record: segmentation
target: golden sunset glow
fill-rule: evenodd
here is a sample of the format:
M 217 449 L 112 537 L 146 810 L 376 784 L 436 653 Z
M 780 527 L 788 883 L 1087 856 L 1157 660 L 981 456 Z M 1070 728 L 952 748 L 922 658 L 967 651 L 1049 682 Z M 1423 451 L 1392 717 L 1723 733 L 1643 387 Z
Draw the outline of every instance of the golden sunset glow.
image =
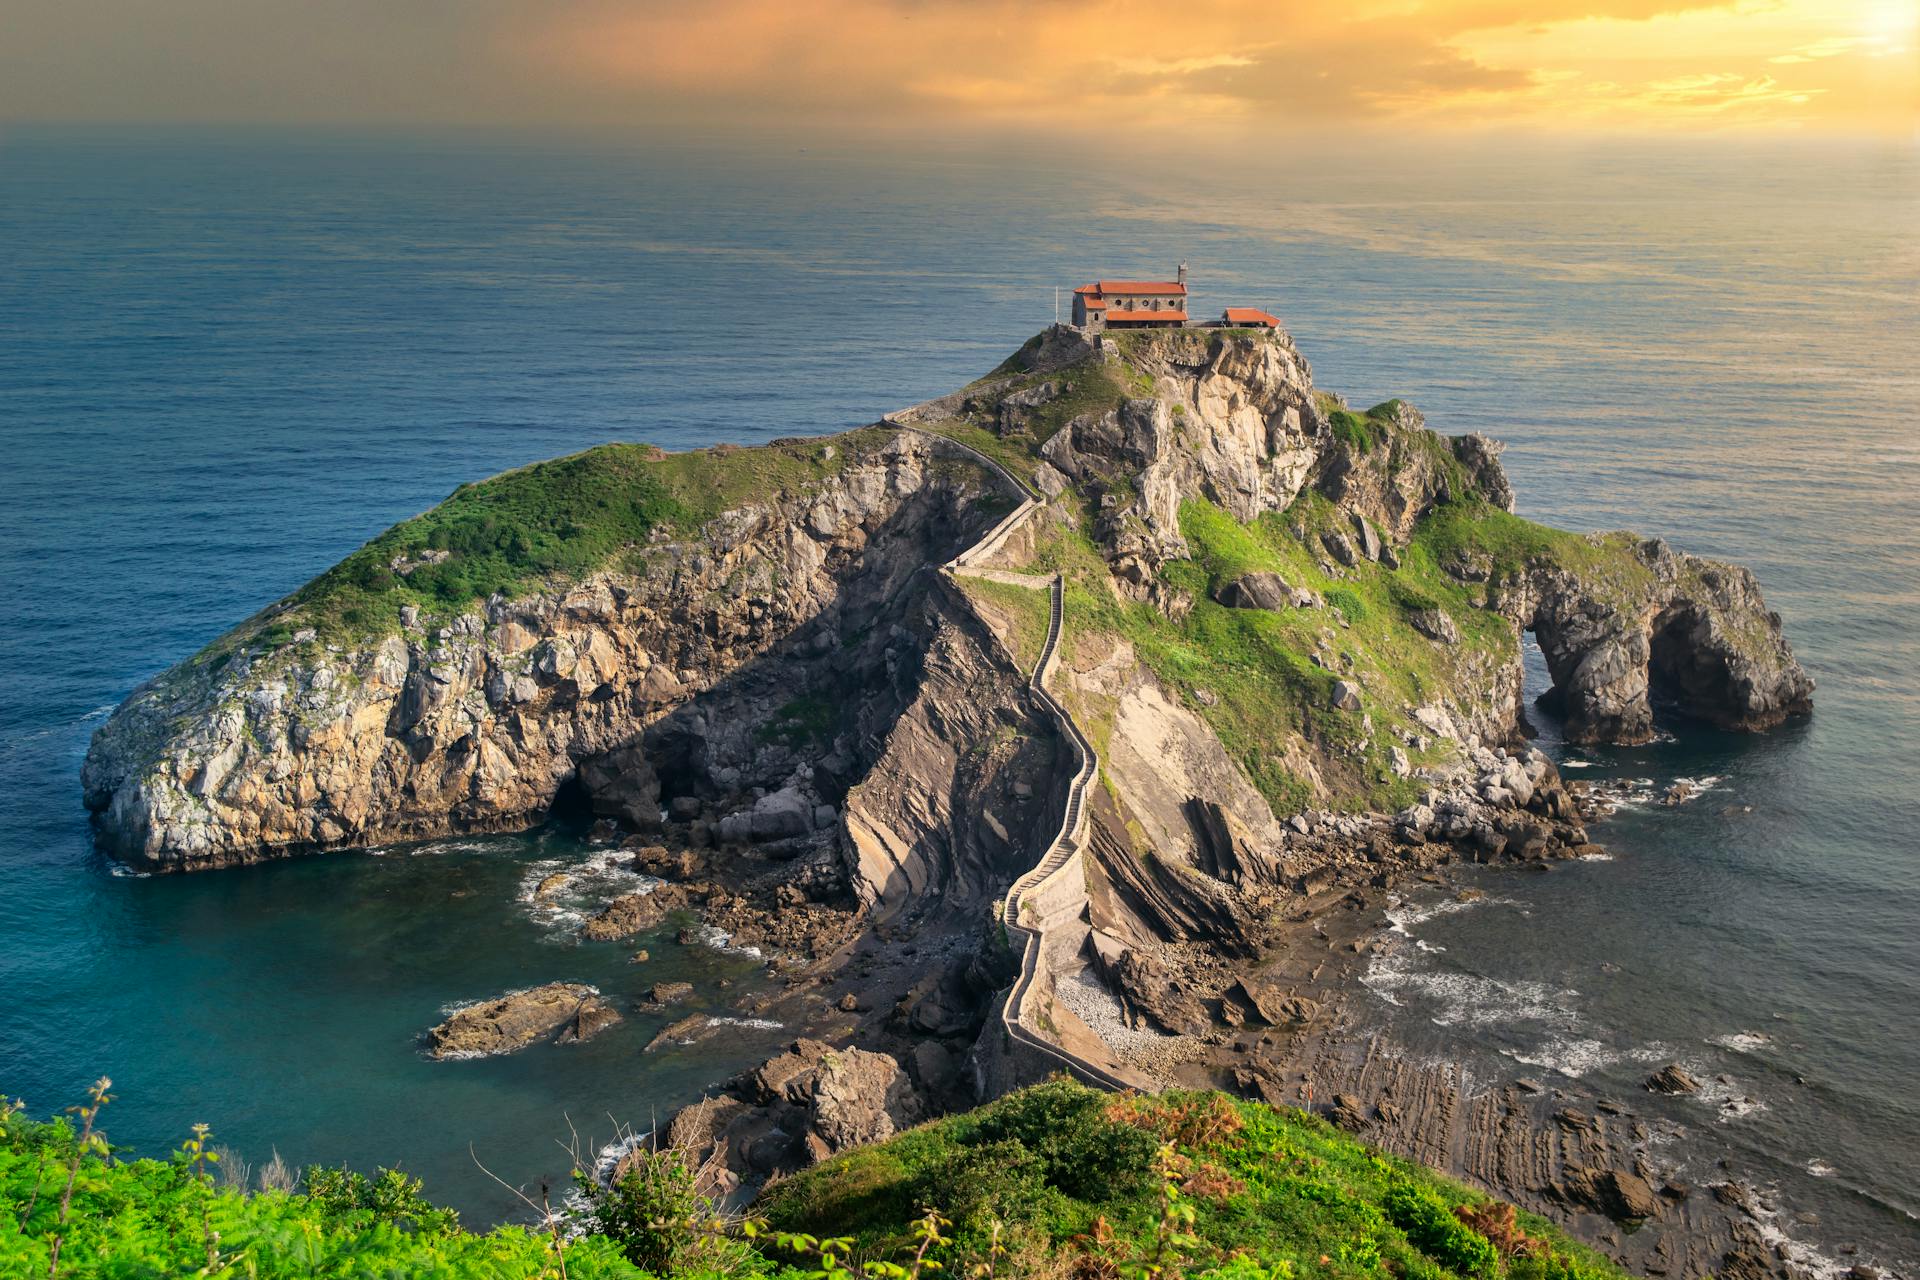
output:
M 1822 131 L 1912 135 L 1920 112 L 1920 0 L 1202 0 L 482 0 L 438 6 L 295 5 L 178 0 L 160 9 L 134 0 L 94 0 L 89 5 L 30 3 L 0 50 L 0 119 L 108 118 L 386 121 L 840 129 L 1009 128 L 1111 135 L 1114 129 L 1231 138 L 1245 132 L 1344 124 L 1398 128 L 1518 127 L 1607 131 Z
M 936 117 L 1094 129 L 1117 125 L 1181 128 L 1337 121 L 1539 125 L 1586 128 L 1826 128 L 1910 133 L 1916 118 L 1918 0 L 1793 0 L 1706 4 L 1680 0 L 1365 0 L 1345 5 L 1276 4 L 1271 0 L 1204 0 L 1183 4 L 1109 0 L 817 0 L 728 0 L 662 5 L 585 0 L 515 30 L 510 37 L 545 74 L 594 94 L 692 97 L 728 115 L 791 111 L 889 121 Z

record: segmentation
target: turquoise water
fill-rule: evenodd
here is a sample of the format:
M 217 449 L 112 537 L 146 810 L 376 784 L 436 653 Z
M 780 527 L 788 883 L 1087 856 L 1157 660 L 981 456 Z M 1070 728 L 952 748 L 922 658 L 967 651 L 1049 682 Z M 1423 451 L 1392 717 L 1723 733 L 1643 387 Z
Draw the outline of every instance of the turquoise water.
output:
M 1413 923 L 1430 992 L 1381 1008 L 1487 1072 L 1574 1070 L 1627 1087 L 1651 1046 L 1713 1062 L 1766 1108 L 1735 1118 L 1677 1112 L 1689 1158 L 1742 1160 L 1822 1217 L 1796 1233 L 1894 1258 L 1915 1256 L 1913 1061 L 1920 1052 L 1920 699 L 1913 677 L 1920 623 L 1920 383 L 1913 372 L 1920 252 L 1913 150 L 1515 144 L 1236 156 L 1230 170 L 1169 166 L 1163 190 L 1141 190 L 1089 157 L 669 151 L 487 139 L 29 132 L 0 136 L 0 433 L 0 1087 L 43 1111 L 69 1103 L 102 1071 L 116 1077 L 113 1137 L 151 1153 L 203 1118 L 247 1157 L 401 1162 L 476 1215 L 507 1211 L 466 1150 L 515 1181 L 565 1167 L 551 1139 L 644 1119 L 763 1054 L 778 1032 L 744 1029 L 699 1052 L 641 1056 L 653 1024 L 638 1018 L 600 1042 L 483 1062 L 425 1063 L 412 1040 L 447 1004 L 562 977 L 625 994 L 684 965 L 717 1015 L 753 982 L 746 961 L 660 942 L 654 966 L 627 967 L 622 948 L 583 948 L 520 899 L 531 861 L 592 857 L 567 831 L 165 879 L 120 878 L 91 853 L 76 777 L 88 734 L 130 687 L 465 479 L 613 438 L 675 447 L 835 430 L 961 384 L 1051 318 L 1055 286 L 1191 261 L 1201 308 L 1252 301 L 1283 315 L 1324 384 L 1363 404 L 1405 394 L 1441 429 L 1501 436 L 1525 513 L 1576 528 L 1631 526 L 1754 566 L 1820 687 L 1815 718 L 1762 740 L 1702 736 L 1592 761 L 1594 771 L 1722 779 L 1694 806 L 1628 812 L 1607 831 L 1616 859 L 1499 883 L 1494 907 Z M 1469 994 L 1470 1019 L 1443 987 L 1454 971 L 1557 1001 L 1548 1017 Z

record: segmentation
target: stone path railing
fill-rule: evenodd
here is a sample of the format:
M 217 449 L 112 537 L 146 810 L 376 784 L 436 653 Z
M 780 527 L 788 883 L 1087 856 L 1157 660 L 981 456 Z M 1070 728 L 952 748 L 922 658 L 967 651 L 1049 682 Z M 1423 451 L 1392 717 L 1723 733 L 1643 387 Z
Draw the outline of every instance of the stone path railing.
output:
M 1084 1083 L 1120 1091 L 1133 1087 L 1104 1068 L 1051 1041 L 1027 1025 L 1028 1001 L 1043 975 L 1048 927 L 1086 902 L 1084 871 L 1081 861 L 1086 825 L 1086 792 L 1099 772 L 1097 754 L 1066 708 L 1045 687 L 1056 657 L 1064 616 L 1064 576 L 1056 574 L 1050 584 L 1050 618 L 1047 638 L 1029 685 L 1034 693 L 1054 714 L 1077 753 L 1078 765 L 1069 786 L 1061 828 L 1037 865 L 1013 883 L 1003 906 L 1003 922 L 1010 938 L 1023 939 L 1021 971 L 1001 1010 L 1002 1021 L 1010 1037 L 1055 1061 Z
M 1081 1057 L 1028 1025 L 1029 999 L 1044 975 L 1049 926 L 1076 912 L 1087 901 L 1081 857 L 1086 827 L 1086 793 L 1098 773 L 1097 753 L 1065 706 L 1045 687 L 1055 664 L 1064 621 L 1064 576 L 1056 573 L 1050 580 L 1034 576 L 1022 584 L 1049 590 L 1049 626 L 1041 653 L 1029 680 L 1031 692 L 1053 715 L 1077 755 L 1076 770 L 1068 788 L 1061 826 L 1037 864 L 1013 883 L 1005 899 L 1001 916 L 1010 941 L 1021 947 L 1021 969 L 999 1012 L 1003 1027 L 1012 1040 L 1032 1050 L 1084 1082 L 1101 1088 L 1124 1090 L 1136 1087 L 1098 1064 Z M 961 449 L 1002 477 L 1025 497 L 1021 504 L 983 537 L 943 566 L 949 575 L 987 577 L 1006 582 L 1017 575 L 983 569 L 980 563 L 1000 550 L 1015 531 L 1044 505 L 1032 489 L 997 461 L 960 441 L 894 421 L 889 415 L 888 423 Z

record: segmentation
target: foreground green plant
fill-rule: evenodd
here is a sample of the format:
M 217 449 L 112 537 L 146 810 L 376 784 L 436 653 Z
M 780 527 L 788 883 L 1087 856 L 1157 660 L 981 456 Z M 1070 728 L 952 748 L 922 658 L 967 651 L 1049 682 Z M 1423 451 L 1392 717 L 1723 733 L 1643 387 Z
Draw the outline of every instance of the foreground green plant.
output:
M 612 1187 L 578 1174 L 579 1208 L 556 1212 L 544 1196 L 521 1195 L 539 1224 L 469 1232 L 401 1172 L 308 1168 L 297 1192 L 219 1187 L 209 1129 L 201 1124 L 168 1160 L 119 1160 L 96 1123 L 110 1096 L 104 1079 L 69 1119 L 39 1124 L 0 1101 L 0 1277 L 100 1280 L 110 1277 L 470 1277 L 575 1280 L 652 1276 L 707 1280 L 1007 1280 L 1030 1276 L 1061 1280 L 1620 1280 L 1622 1272 L 1530 1215 L 1363 1145 L 1309 1115 L 1203 1093 L 1113 1097 L 1059 1079 L 839 1156 L 764 1191 L 758 1219 L 723 1211 L 703 1190 L 702 1172 L 678 1149 L 636 1149 Z
M 950 1273 L 977 1276 L 1071 1275 L 1080 1280 L 1382 1280 L 1618 1280 L 1624 1273 L 1544 1222 L 1405 1161 L 1376 1152 L 1312 1116 L 1206 1093 L 1113 1097 L 1058 1079 L 908 1132 L 882 1145 L 848 1152 L 765 1191 L 760 1205 L 773 1231 L 836 1231 L 835 1256 L 898 1258 L 912 1251 L 918 1206 L 934 1203 L 955 1222 L 943 1261 Z M 1473 1225 L 1501 1224 L 1498 1243 Z
M 217 1187 L 213 1170 L 219 1160 L 206 1125 L 195 1125 L 188 1140 L 167 1160 L 117 1158 L 96 1121 L 110 1098 L 104 1078 L 70 1121 L 31 1122 L 15 1104 L 0 1109 L 0 1276 L 80 1280 L 110 1277 L 232 1277 L 277 1278 L 438 1276 L 599 1280 L 643 1275 L 622 1254 L 616 1242 L 591 1234 L 565 1243 L 563 1251 L 548 1234 L 511 1225 L 476 1234 L 459 1228 L 455 1214 L 426 1202 L 417 1180 L 383 1169 L 370 1178 L 340 1170 L 309 1169 L 301 1194 Z

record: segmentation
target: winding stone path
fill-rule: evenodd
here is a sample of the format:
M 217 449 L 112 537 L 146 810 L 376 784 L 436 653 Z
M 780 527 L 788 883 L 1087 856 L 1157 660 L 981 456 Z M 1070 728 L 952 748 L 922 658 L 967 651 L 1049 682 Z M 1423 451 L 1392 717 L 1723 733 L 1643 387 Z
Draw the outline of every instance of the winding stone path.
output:
M 1025 500 L 983 537 L 942 567 L 952 577 L 968 576 L 1050 592 L 1049 629 L 1029 683 L 1032 693 L 1053 715 L 1077 754 L 1078 766 L 1069 786 L 1061 826 L 1038 863 L 1013 883 L 1002 907 L 1002 921 L 1010 939 L 1020 943 L 1022 957 L 1020 971 L 1001 1007 L 1000 1017 L 1008 1035 L 1089 1085 L 1114 1090 L 1139 1089 L 1150 1082 L 1128 1078 L 1071 1050 L 1033 1025 L 1030 999 L 1036 990 L 1047 990 L 1049 935 L 1060 924 L 1077 916 L 1087 901 L 1081 858 L 1086 825 L 1086 790 L 1098 774 L 1097 753 L 1068 710 L 1046 687 L 1057 656 L 1064 620 L 1064 575 L 1031 575 L 981 566 L 980 562 L 997 552 L 1015 531 L 1045 505 L 1038 495 L 1000 463 L 958 440 L 894 422 L 904 430 L 934 436 L 990 468 L 1023 495 Z

